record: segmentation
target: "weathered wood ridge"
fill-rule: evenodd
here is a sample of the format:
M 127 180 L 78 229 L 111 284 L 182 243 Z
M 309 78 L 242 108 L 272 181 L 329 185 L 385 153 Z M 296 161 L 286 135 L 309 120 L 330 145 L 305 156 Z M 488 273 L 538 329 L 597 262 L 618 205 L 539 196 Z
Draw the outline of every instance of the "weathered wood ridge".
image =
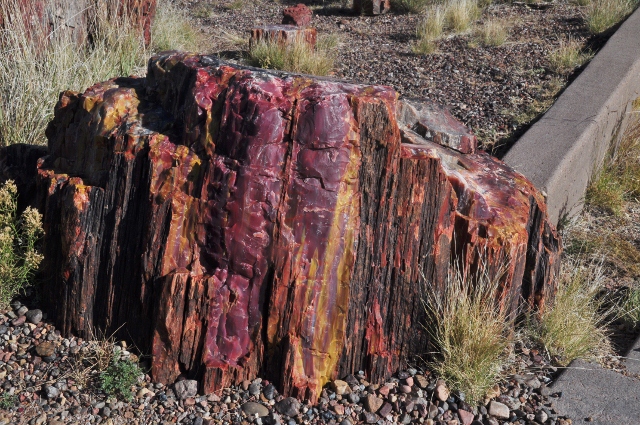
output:
M 263 374 L 276 383 L 285 394 L 316 399 L 327 380 L 364 369 L 372 381 L 383 380 L 428 346 L 422 298 L 427 285 L 444 286 L 454 257 L 471 274 L 482 256 L 494 273 L 504 268 L 503 300 L 523 300 L 538 307 L 554 292 L 553 279 L 558 264 L 559 240 L 547 219 L 542 196 L 525 178 L 491 156 L 475 150 L 476 139 L 442 110 L 443 118 L 429 121 L 426 106 L 402 104 L 390 87 L 363 86 L 229 65 L 212 57 L 173 53 L 151 59 L 146 79 L 122 78 L 94 85 L 83 94 L 63 92 L 47 132 L 50 154 L 39 163 L 38 184 L 45 199 L 45 264 L 49 309 L 64 332 L 86 334 L 93 327 L 115 331 L 153 354 L 152 377 L 168 384 L 181 375 L 199 378 L 206 393 Z

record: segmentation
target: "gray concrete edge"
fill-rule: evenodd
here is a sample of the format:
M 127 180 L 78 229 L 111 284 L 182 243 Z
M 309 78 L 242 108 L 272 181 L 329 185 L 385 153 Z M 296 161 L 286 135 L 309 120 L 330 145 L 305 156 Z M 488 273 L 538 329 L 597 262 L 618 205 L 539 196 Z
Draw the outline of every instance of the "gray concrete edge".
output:
M 527 177 L 546 194 L 549 217 L 555 223 L 580 212 L 588 183 L 596 168 L 600 166 L 611 144 L 617 142 L 631 115 L 635 113 L 632 104 L 640 95 L 640 15 L 640 7 L 624 22 L 582 72 L 565 90 L 555 103 L 514 145 L 503 158 L 506 163 Z

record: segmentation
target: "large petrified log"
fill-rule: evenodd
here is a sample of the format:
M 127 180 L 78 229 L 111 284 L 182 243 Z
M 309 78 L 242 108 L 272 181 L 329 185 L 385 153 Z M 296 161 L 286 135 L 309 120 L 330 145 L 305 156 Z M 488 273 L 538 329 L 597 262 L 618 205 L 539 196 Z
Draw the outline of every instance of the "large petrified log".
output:
M 466 273 L 472 273 L 482 259 L 495 274 L 501 271 L 503 297 L 492 301 L 521 300 L 540 307 L 553 292 L 559 251 L 558 237 L 547 220 L 542 196 L 525 178 L 491 156 L 475 150 L 475 138 L 450 121 L 423 119 L 420 105 L 412 104 L 417 113 L 408 113 L 391 87 L 357 85 L 241 67 L 211 57 L 175 53 L 151 58 L 146 79 L 121 78 L 94 85 L 83 94 L 63 92 L 48 130 L 50 155 L 39 162 L 38 185 L 45 194 L 45 271 L 50 311 L 63 331 L 85 334 L 95 326 L 133 340 L 144 351 L 153 353 L 152 377 L 168 384 L 181 375 L 200 379 L 202 390 L 208 392 L 264 373 L 286 394 L 315 399 L 327 380 L 363 369 L 373 381 L 382 380 L 428 348 L 422 298 L 428 285 L 442 289 L 455 258 Z M 458 151 L 432 141 L 456 144 Z

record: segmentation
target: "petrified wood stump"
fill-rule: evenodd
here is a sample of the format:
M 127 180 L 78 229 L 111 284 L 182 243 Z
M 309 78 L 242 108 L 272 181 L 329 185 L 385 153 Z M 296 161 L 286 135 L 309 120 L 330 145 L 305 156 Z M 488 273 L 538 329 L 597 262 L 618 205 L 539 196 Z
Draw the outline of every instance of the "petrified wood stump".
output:
M 353 7 L 356 12 L 360 14 L 373 15 L 377 15 L 381 14 L 386 13 L 391 10 L 391 0 L 354 0 Z
M 293 25 L 269 25 L 265 26 L 257 27 L 251 30 L 250 43 L 250 47 L 261 41 L 276 43 L 284 45 L 289 45 L 298 42 L 305 42 L 315 48 L 317 41 L 317 30 L 314 28 L 304 28 Z
M 390 87 L 353 85 L 329 80 L 238 67 L 211 57 L 175 53 L 151 58 L 146 79 L 122 78 L 94 85 L 83 94 L 63 92 L 48 130 L 50 155 L 39 162 L 38 185 L 45 194 L 45 263 L 49 308 L 63 332 L 85 334 L 94 326 L 133 340 L 142 350 L 153 353 L 152 372 L 154 379 L 170 384 L 180 375 L 198 378 L 206 393 L 263 373 L 286 394 L 316 399 L 327 380 L 363 369 L 373 382 L 386 378 L 428 347 L 422 299 L 428 284 L 442 289 L 455 257 L 466 272 L 473 273 L 481 252 L 491 270 L 503 269 L 503 299 L 487 301 L 521 300 L 540 307 L 552 293 L 559 252 L 558 236 L 547 220 L 542 196 L 525 178 L 486 153 L 465 153 L 428 141 L 418 133 L 441 134 L 433 141 L 467 140 L 464 150 L 476 150 L 472 134 L 461 135 L 458 123 L 429 130 L 429 122 L 407 113 Z
M 293 25 L 301 27 L 306 26 L 310 24 L 312 19 L 313 13 L 310 8 L 305 5 L 301 3 L 294 6 L 287 7 L 283 11 L 283 17 L 282 24 L 287 25 Z

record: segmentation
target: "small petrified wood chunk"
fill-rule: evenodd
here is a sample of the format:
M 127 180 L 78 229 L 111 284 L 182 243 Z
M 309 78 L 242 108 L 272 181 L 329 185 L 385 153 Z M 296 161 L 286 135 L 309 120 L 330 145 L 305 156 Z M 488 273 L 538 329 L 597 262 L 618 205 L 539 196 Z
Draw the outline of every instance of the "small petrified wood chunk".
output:
M 50 154 L 39 164 L 38 185 L 44 198 L 45 256 L 49 310 L 63 331 L 88 334 L 95 326 L 133 340 L 143 351 L 152 353 L 152 376 L 168 384 L 180 376 L 198 379 L 207 393 L 264 374 L 286 394 L 316 400 L 327 380 L 363 369 L 373 382 L 385 379 L 429 346 L 422 297 L 430 284 L 437 291 L 446 285 L 453 258 L 466 273 L 473 273 L 480 258 L 502 279 L 502 295 L 494 302 L 512 310 L 520 300 L 541 307 L 553 292 L 560 248 L 558 237 L 547 219 L 542 195 L 522 176 L 486 153 L 466 154 L 423 138 L 401 112 L 405 107 L 390 87 L 360 85 L 239 67 L 207 56 L 174 53 L 151 58 L 146 78 L 123 78 L 97 84 L 83 93 L 63 92 L 48 130 Z
M 294 25 L 299 27 L 303 27 L 309 25 L 311 21 L 313 13 L 306 5 L 300 3 L 294 6 L 287 7 L 283 11 L 283 17 L 282 24 L 289 25 Z
M 400 103 L 398 113 L 399 119 L 404 126 L 417 133 L 424 139 L 456 150 L 462 153 L 475 153 L 477 148 L 477 138 L 444 107 L 432 102 L 405 99 Z
M 386 13 L 391 10 L 391 0 L 354 0 L 353 5 L 354 10 L 359 14 L 372 15 L 377 15 L 381 14 Z
M 314 28 L 303 28 L 293 25 L 269 25 L 265 26 L 257 27 L 251 30 L 250 42 L 250 46 L 262 41 L 267 42 L 276 43 L 284 45 L 289 45 L 298 42 L 305 42 L 312 47 L 316 47 L 317 37 L 317 30 Z

